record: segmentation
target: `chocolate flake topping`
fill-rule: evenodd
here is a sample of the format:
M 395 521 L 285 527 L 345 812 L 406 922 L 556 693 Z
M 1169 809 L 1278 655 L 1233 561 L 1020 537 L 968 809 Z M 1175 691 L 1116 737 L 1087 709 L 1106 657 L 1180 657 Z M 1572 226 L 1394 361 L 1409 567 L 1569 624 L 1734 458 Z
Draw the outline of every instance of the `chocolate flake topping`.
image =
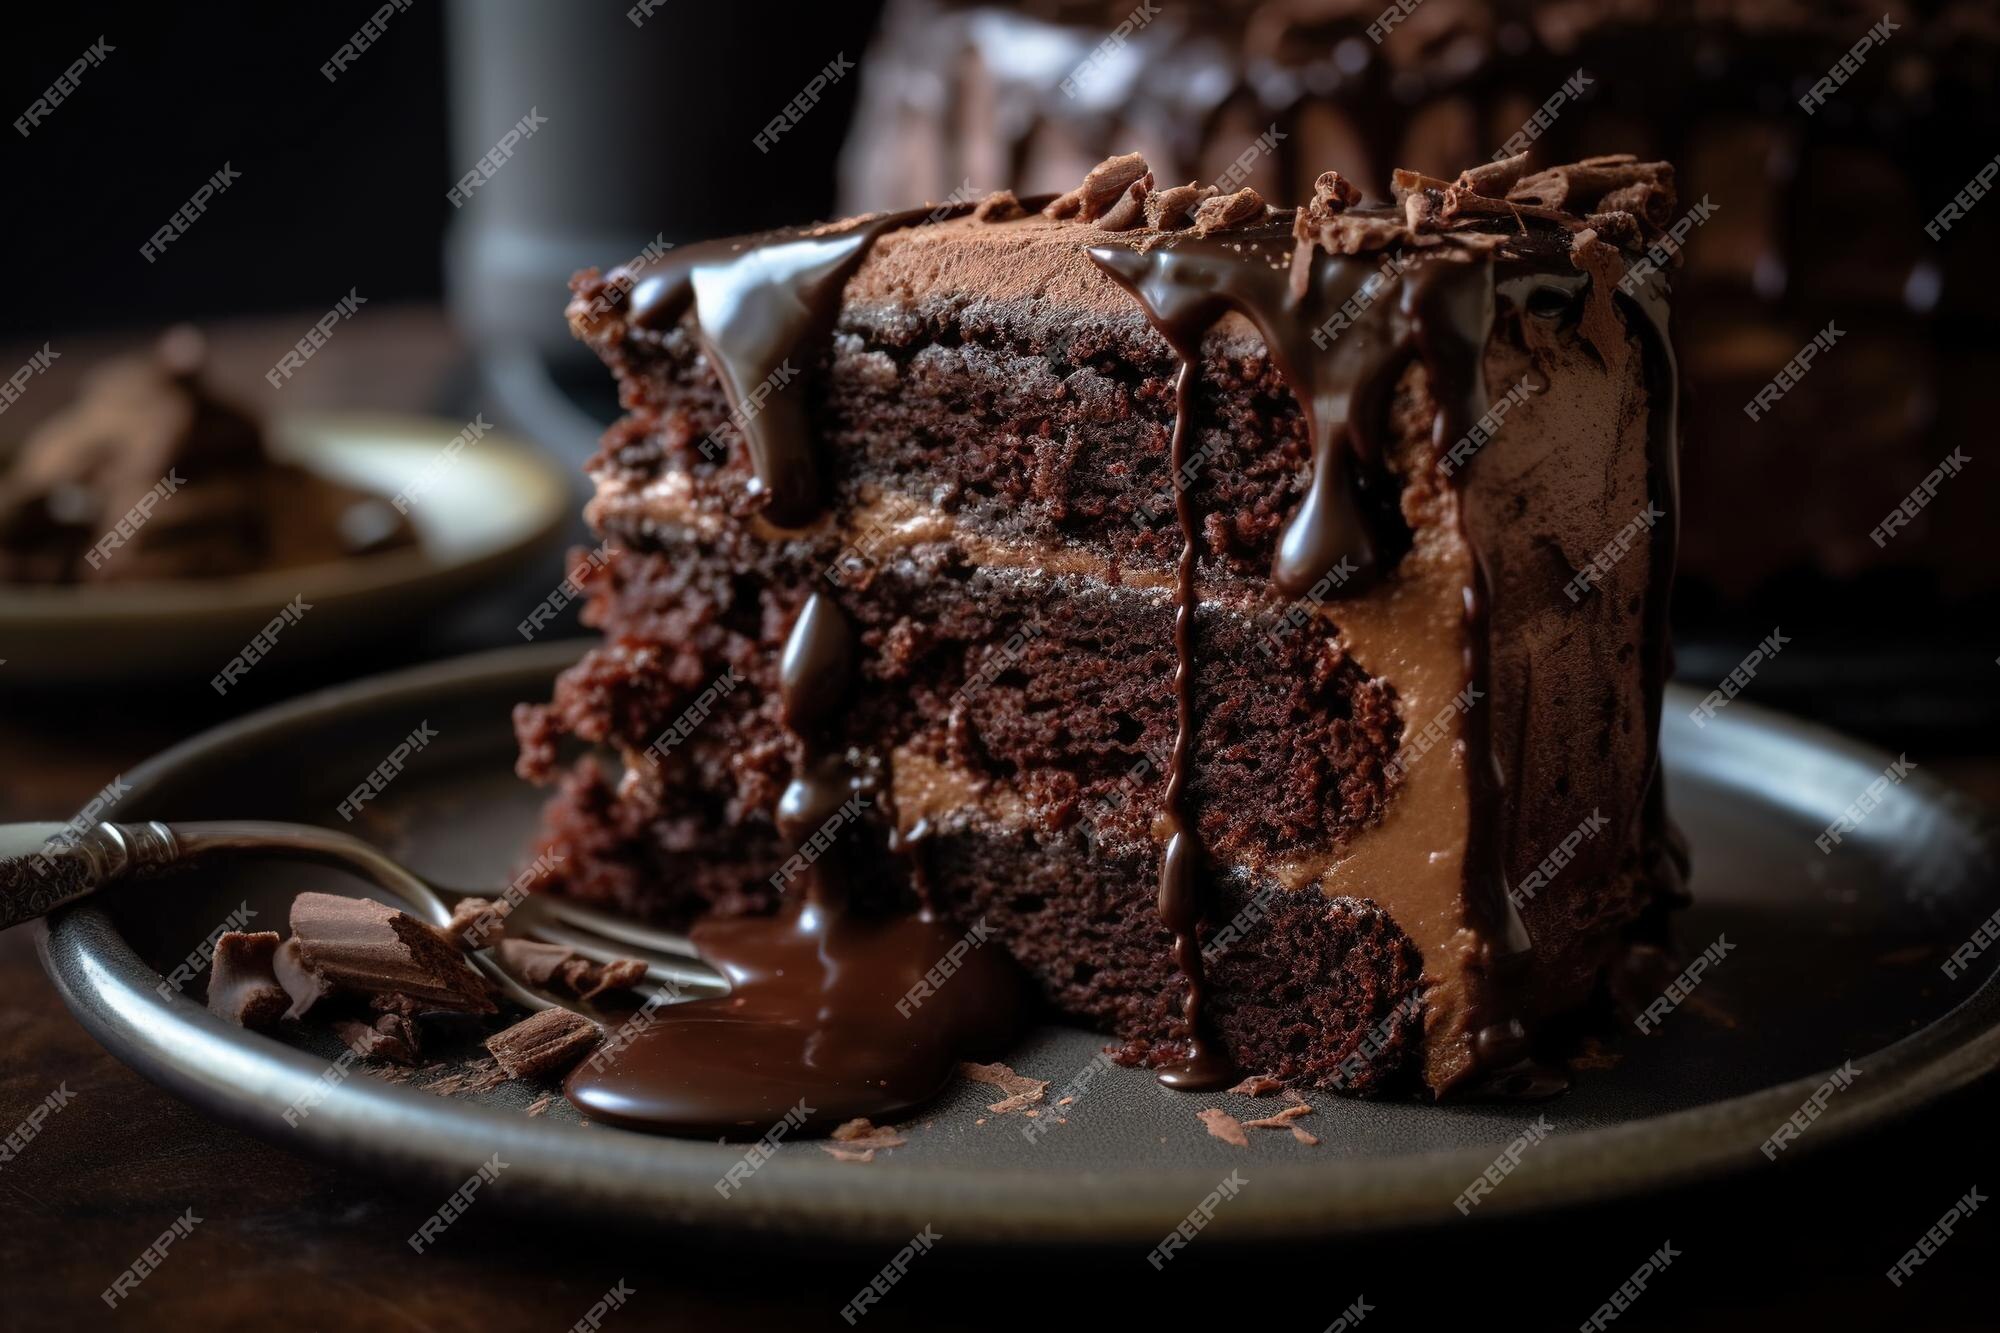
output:
M 1053 218 L 1079 217 L 1084 221 L 1094 221 L 1105 214 L 1135 183 L 1150 175 L 1144 156 L 1135 152 L 1105 159 L 1092 169 L 1078 187 L 1054 200 L 1044 208 L 1044 215 Z
M 1246 187 L 1232 194 L 1204 199 L 1194 211 L 1192 228 L 1197 236 L 1206 236 L 1215 232 L 1238 228 L 1263 219 L 1269 210 L 1256 190 Z
M 1197 206 L 1218 193 L 1214 186 L 1191 182 L 1149 194 L 1146 203 L 1146 214 L 1148 225 L 1157 230 L 1178 230 L 1188 225 Z

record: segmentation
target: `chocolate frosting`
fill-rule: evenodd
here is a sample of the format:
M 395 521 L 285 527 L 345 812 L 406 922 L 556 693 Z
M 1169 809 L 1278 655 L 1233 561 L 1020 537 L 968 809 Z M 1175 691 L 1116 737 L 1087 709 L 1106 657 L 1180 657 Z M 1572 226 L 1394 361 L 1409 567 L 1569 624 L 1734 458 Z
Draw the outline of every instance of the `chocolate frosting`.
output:
M 1354 211 L 1352 190 L 1331 173 L 1297 213 L 1233 206 L 1202 217 L 1156 200 L 1144 161 L 1112 158 L 1048 211 L 1077 217 L 1080 247 L 1128 293 L 1181 360 L 1171 446 L 1180 550 L 1174 581 L 1176 733 L 1158 818 L 1160 914 L 1186 982 L 1187 1056 L 1162 1072 L 1162 1081 L 1185 1088 L 1223 1087 L 1235 1074 L 1202 1021 L 1205 852 L 1185 796 L 1194 740 L 1196 567 L 1202 525 L 1187 484 L 1194 387 L 1204 332 L 1233 312 L 1257 328 L 1306 412 L 1313 447 L 1305 494 L 1285 526 L 1271 581 L 1290 598 L 1333 584 L 1335 597 L 1353 596 L 1379 575 L 1393 538 L 1370 523 L 1396 485 L 1383 460 L 1389 409 L 1407 370 L 1420 366 L 1436 408 L 1431 430 L 1440 453 L 1486 411 L 1483 357 L 1500 304 L 1523 310 L 1538 290 L 1585 302 L 1584 327 L 1608 368 L 1626 354 L 1625 322 L 1637 327 L 1661 403 L 1673 402 L 1672 367 L 1656 298 L 1629 322 L 1613 313 L 1620 244 L 1639 245 L 1671 211 L 1672 169 L 1619 155 L 1531 173 L 1520 158 L 1440 179 L 1398 172 L 1396 208 Z M 897 1115 L 937 1092 L 960 1055 L 1002 1043 L 1021 1021 L 1020 981 L 1002 959 L 979 952 L 933 998 L 900 1020 L 884 1013 L 954 940 L 926 911 L 884 921 L 855 915 L 841 841 L 862 809 L 888 795 L 856 756 L 829 752 L 822 736 L 859 670 L 854 632 L 830 594 L 813 594 L 797 614 L 780 665 L 783 718 L 798 742 L 799 763 L 776 811 L 786 838 L 820 850 L 796 873 L 778 918 L 703 922 L 693 938 L 733 984 L 731 996 L 672 1006 L 615 1058 L 572 1073 L 568 1091 L 588 1114 L 670 1133 L 739 1133 L 802 1117 L 815 1124 Z M 772 376 L 817 365 L 849 278 L 879 236 L 927 216 L 915 211 L 683 250 L 638 278 L 628 322 L 651 334 L 690 313 L 745 434 L 754 499 L 779 527 L 809 522 L 828 502 L 801 388 Z M 1494 759 L 1487 706 L 1464 710 L 1466 849 L 1458 895 L 1485 984 L 1459 1026 L 1469 1073 L 1522 1079 L 1527 1037 L 1514 986 L 1530 940 L 1508 896 L 1499 830 L 1511 783 Z M 1461 511 L 1461 535 L 1472 557 L 1464 591 L 1464 681 L 1475 699 L 1491 693 L 1487 565 Z M 1647 691 L 1654 732 L 1665 669 L 1664 609 L 1673 543 L 1658 542 Z M 1654 501 L 1674 514 L 1673 420 L 1657 412 L 1651 464 Z M 1138 211 L 1190 227 L 1182 232 L 1096 226 L 1131 200 Z M 1004 227 L 1016 210 L 994 208 L 976 225 Z

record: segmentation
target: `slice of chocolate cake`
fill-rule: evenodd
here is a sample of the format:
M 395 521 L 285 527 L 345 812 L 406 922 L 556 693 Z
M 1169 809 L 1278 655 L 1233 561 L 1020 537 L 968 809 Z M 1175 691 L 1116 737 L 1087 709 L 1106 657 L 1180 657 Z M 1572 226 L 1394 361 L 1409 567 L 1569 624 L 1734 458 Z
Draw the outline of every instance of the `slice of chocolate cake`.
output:
M 669 921 L 788 912 L 837 865 L 839 913 L 919 912 L 1011 955 L 1053 1008 L 1123 1038 L 1172 1082 L 1211 1086 L 1232 1068 L 1343 1090 L 1373 1091 L 1406 1066 L 1438 1094 L 1524 1074 L 1533 1022 L 1584 1002 L 1608 961 L 1680 891 L 1656 749 L 1675 529 L 1676 378 L 1655 286 L 1620 290 L 1626 260 L 1673 215 L 1671 169 L 1614 156 L 1533 173 L 1518 159 L 1442 180 L 1400 172 L 1397 208 L 1363 210 L 1333 172 L 1297 212 L 1155 180 L 1136 156 L 1106 161 L 1069 195 L 1023 206 L 1011 196 L 680 249 L 642 271 L 580 274 L 568 318 L 617 375 L 628 415 L 605 436 L 589 517 L 605 540 L 587 614 L 605 640 L 518 719 L 524 776 L 558 782 L 543 840 L 563 857 L 559 890 Z M 562 765 L 565 734 L 599 751 Z

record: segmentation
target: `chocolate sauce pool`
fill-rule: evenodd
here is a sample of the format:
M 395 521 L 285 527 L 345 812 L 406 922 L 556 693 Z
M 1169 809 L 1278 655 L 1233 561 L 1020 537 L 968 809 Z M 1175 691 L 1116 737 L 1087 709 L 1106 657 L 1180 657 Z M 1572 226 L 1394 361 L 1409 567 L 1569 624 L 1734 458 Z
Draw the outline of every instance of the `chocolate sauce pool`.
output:
M 1021 1030 L 1029 1010 L 1024 980 L 1002 950 L 960 946 L 963 931 L 927 913 L 870 917 L 850 911 L 852 864 L 840 841 L 871 801 L 869 783 L 840 756 L 824 752 L 821 734 L 854 682 L 853 632 L 836 603 L 817 593 L 806 602 L 788 638 L 779 672 L 786 723 L 803 743 L 804 758 L 779 802 L 779 829 L 806 862 L 784 887 L 788 906 L 776 917 L 704 921 L 691 932 L 696 949 L 731 982 L 729 995 L 666 1006 L 611 1059 L 579 1066 L 564 1085 L 569 1099 L 588 1116 L 631 1127 L 672 1133 L 756 1137 L 783 1121 L 799 1128 L 826 1128 L 857 1117 L 893 1119 L 940 1093 L 962 1057 L 998 1054 Z M 927 972 L 957 955 L 956 969 L 935 986 L 919 987 Z

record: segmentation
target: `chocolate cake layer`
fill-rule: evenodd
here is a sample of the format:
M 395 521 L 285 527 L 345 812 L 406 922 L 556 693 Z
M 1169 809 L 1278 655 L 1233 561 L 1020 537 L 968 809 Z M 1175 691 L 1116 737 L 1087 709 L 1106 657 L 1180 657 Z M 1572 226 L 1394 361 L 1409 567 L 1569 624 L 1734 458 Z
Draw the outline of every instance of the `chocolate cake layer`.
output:
M 1249 218 L 1233 236 L 1104 229 L 1078 221 L 913 214 L 682 255 L 664 272 L 580 276 L 571 321 L 617 372 L 629 416 L 606 436 L 591 517 L 610 546 L 587 612 L 607 640 L 520 721 L 529 776 L 557 777 L 565 733 L 614 753 L 571 770 L 549 818 L 568 890 L 666 916 L 773 908 L 791 841 L 776 832 L 781 795 L 815 764 L 837 758 L 876 799 L 853 844 L 879 905 L 903 895 L 988 926 L 1053 1004 L 1176 1060 L 1211 1032 L 1237 1063 L 1335 1086 L 1374 1087 L 1407 1052 L 1439 1091 L 1520 1060 L 1525 1021 L 1581 1002 L 1625 930 L 1673 888 L 1654 774 L 1673 508 L 1673 374 L 1656 311 L 1611 296 L 1621 261 L 1581 216 L 1500 198 L 1521 179 L 1412 182 L 1402 215 L 1349 214 L 1322 198 L 1309 215 Z M 852 629 L 854 673 L 813 754 L 779 702 L 778 663 L 814 594 Z M 776 351 L 717 324 L 719 289 L 742 310 L 786 255 L 829 284 L 824 329 Z M 1178 837 L 1190 848 L 1192 919 L 1160 916 Z M 1626 160 L 1603 169 L 1632 185 L 1659 175 Z M 1177 308 L 1179 290 L 1225 292 L 1229 301 Z M 1637 239 L 1640 224 L 1619 212 L 1589 221 Z

